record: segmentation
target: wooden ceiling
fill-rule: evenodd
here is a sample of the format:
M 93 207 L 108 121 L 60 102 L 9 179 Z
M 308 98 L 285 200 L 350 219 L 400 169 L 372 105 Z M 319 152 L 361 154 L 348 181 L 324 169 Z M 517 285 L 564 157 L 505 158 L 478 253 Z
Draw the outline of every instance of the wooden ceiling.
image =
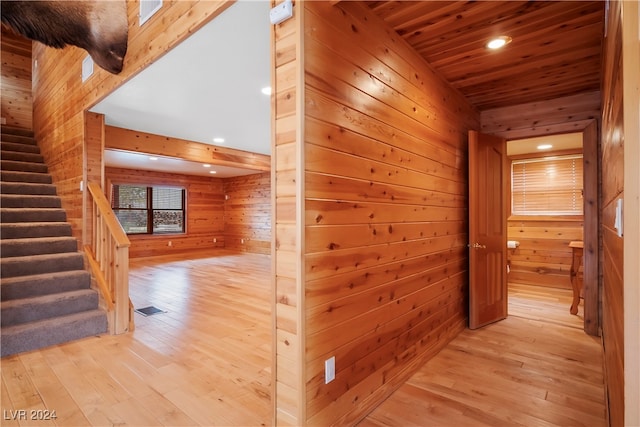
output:
M 391 26 L 447 80 L 481 111 L 495 108 L 553 99 L 588 92 L 598 91 L 600 87 L 602 43 L 604 31 L 604 1 L 369 1 L 368 5 L 377 15 Z M 501 35 L 510 36 L 513 41 L 501 50 L 491 51 L 485 47 L 488 40 Z

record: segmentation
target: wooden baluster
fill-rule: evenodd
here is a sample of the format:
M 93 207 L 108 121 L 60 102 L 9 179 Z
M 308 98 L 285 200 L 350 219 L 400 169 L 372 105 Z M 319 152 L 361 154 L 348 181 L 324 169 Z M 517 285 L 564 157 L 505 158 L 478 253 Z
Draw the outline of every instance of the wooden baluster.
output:
M 93 239 L 92 243 L 93 247 L 87 250 L 88 255 L 95 259 L 95 263 L 90 262 L 95 275 L 101 276 L 97 279 L 103 286 L 103 297 L 114 303 L 113 307 L 108 304 L 110 311 L 110 330 L 114 335 L 126 332 L 134 327 L 129 296 L 128 279 L 129 246 L 130 242 L 119 223 L 99 185 L 90 182 L 88 188 L 92 198 L 92 204 L 94 211 L 94 218 Z
M 126 332 L 129 328 L 129 323 L 130 319 L 129 312 L 128 266 L 128 247 L 121 247 L 116 249 L 115 254 L 114 261 L 116 293 L 116 322 L 115 332 L 116 334 Z

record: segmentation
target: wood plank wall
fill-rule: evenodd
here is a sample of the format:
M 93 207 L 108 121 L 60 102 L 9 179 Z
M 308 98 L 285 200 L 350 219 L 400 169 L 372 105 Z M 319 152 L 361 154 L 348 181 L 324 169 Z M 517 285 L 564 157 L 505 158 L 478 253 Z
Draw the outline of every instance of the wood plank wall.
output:
M 119 150 L 177 158 L 189 161 L 205 163 L 216 165 L 254 170 L 258 172 L 271 170 L 271 160 L 269 155 L 254 153 L 236 149 L 197 142 L 168 136 L 152 134 L 145 132 L 132 130 L 111 126 L 105 126 L 105 148 Z
M 157 13 L 140 28 L 138 24 L 139 2 L 130 0 L 127 4 L 129 20 L 129 43 L 123 71 L 118 75 L 113 75 L 97 67 L 87 82 L 81 83 L 81 64 L 86 55 L 84 50 L 69 46 L 61 50 L 49 48 L 39 43 L 33 44 L 33 59 L 39 63 L 33 74 L 33 126 L 37 139 L 61 198 L 75 237 L 82 239 L 83 196 L 79 189 L 83 174 L 83 159 L 86 155 L 84 144 L 84 112 L 117 87 L 169 50 L 231 5 L 233 1 L 209 2 L 166 1 Z
M 517 249 L 508 249 L 508 255 L 510 270 L 508 281 L 515 283 L 520 283 L 539 286 L 571 289 L 569 271 L 572 260 L 572 251 L 568 245 L 570 241 L 583 239 L 583 220 L 581 216 L 569 217 L 511 216 L 508 221 L 508 240 L 516 240 L 521 244 Z
M 613 227 L 616 201 L 624 196 L 624 144 L 623 125 L 622 26 L 622 2 L 612 1 L 609 5 L 607 28 L 604 50 L 603 76 L 602 141 L 602 190 L 601 194 L 602 218 L 601 228 L 602 236 L 603 293 L 602 320 L 606 374 L 605 378 L 608 398 L 610 426 L 615 427 L 624 425 L 624 327 L 623 318 L 624 308 L 623 287 L 623 248 L 624 242 Z
M 304 2 L 305 123 L 305 304 L 306 422 L 310 425 L 349 425 L 365 415 L 391 393 L 418 367 L 466 326 L 467 310 L 467 130 L 479 128 L 479 114 L 456 92 L 448 87 L 404 41 L 360 3 Z M 324 363 L 335 355 L 336 379 L 325 386 Z
M 481 111 L 481 126 L 482 132 L 503 137 L 508 140 L 521 139 L 547 135 L 580 132 L 584 129 L 594 120 L 599 120 L 600 115 L 601 93 L 598 91 L 538 102 L 529 103 Z
M 243 252 L 269 254 L 271 237 L 270 212 L 270 173 L 264 173 L 232 178 L 217 178 L 106 167 L 107 191 L 114 184 L 164 185 L 184 187 L 186 191 L 187 209 L 186 233 L 178 235 L 130 235 L 131 245 L 130 258 L 164 255 L 210 248 L 224 248 Z M 172 245 L 167 245 L 170 240 Z
M 224 206 L 224 236 L 225 248 L 245 252 L 267 254 L 271 253 L 271 179 L 270 172 L 223 179 L 223 189 L 225 197 Z
M 7 29 L 3 25 L 1 31 L 0 45 L 1 77 L 0 89 L 2 96 L 0 101 L 3 124 L 13 127 L 32 130 L 32 71 L 31 62 L 32 42 Z
M 638 70 L 640 70 L 640 3 L 632 1 L 625 1 L 622 6 L 623 26 L 622 36 L 623 54 L 624 98 L 623 104 L 624 114 L 624 138 L 627 142 L 624 147 L 624 191 L 626 195 L 624 206 L 624 232 L 627 237 L 624 241 L 624 291 L 624 400 L 624 424 L 630 426 L 640 426 L 640 357 L 640 285 L 640 245 L 640 169 L 637 165 L 640 161 L 640 92 L 640 82 Z
M 304 426 L 305 418 L 304 398 L 306 377 L 304 370 L 303 357 L 305 348 L 304 327 L 302 320 L 304 293 L 302 278 L 302 220 L 303 186 L 301 158 L 303 153 L 302 132 L 303 128 L 302 107 L 303 86 L 302 50 L 303 24 L 302 3 L 295 3 L 293 18 L 272 27 L 271 44 L 273 94 L 272 99 L 272 175 L 273 179 L 272 210 L 273 237 L 272 242 L 272 285 L 275 294 L 272 309 L 274 331 L 273 342 L 272 392 L 274 408 L 274 424 L 280 426 Z
M 105 148 L 172 157 L 197 162 L 256 170 L 256 174 L 234 178 L 223 178 L 223 192 L 226 197 L 224 204 L 225 216 L 225 230 L 223 240 L 217 235 L 218 243 L 222 241 L 225 248 L 247 252 L 267 254 L 271 252 L 271 205 L 270 172 L 259 172 L 270 170 L 271 156 L 207 144 L 110 126 L 105 126 Z
M 186 191 L 187 206 L 186 233 L 178 235 L 130 235 L 131 246 L 129 252 L 131 258 L 169 254 L 216 247 L 225 247 L 225 216 L 224 183 L 222 179 L 206 177 L 116 168 L 107 167 L 106 171 L 107 183 L 106 188 L 110 189 L 113 184 L 167 185 L 183 187 Z M 212 242 L 215 237 L 217 242 Z
M 103 190 L 105 189 L 105 174 L 104 153 L 105 131 L 105 118 L 103 114 L 87 113 L 85 116 L 85 140 L 83 161 L 83 179 L 86 184 L 93 183 L 98 183 Z M 93 210 L 93 206 L 90 193 L 87 191 L 82 193 L 83 199 L 83 209 L 82 240 L 78 241 L 80 248 L 93 244 L 93 229 L 94 225 Z

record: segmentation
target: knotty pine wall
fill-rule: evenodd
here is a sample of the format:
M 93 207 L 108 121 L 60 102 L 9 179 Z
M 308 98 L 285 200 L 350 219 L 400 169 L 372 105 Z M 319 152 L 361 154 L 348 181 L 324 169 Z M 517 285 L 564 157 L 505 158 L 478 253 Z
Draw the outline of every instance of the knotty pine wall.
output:
M 32 73 L 31 62 L 32 42 L 1 26 L 0 51 L 2 76 L 0 84 L 0 89 L 2 96 L 0 101 L 3 124 L 13 127 L 32 130 Z
M 540 102 L 535 102 L 486 110 L 481 111 L 481 126 L 482 132 L 503 137 L 508 140 L 514 140 L 549 135 L 577 132 L 582 132 L 592 121 L 600 119 L 601 94 L 599 90 Z
M 160 172 L 125 169 L 106 167 L 107 189 L 116 184 L 164 185 L 181 187 L 186 190 L 186 233 L 178 235 L 129 235 L 131 243 L 129 254 L 131 258 L 169 254 L 216 247 L 225 247 L 225 213 L 224 184 L 222 179 L 197 176 L 165 173 Z M 215 237 L 217 242 L 212 242 Z M 171 241 L 172 246 L 167 245 Z
M 271 177 L 269 172 L 223 179 L 224 203 L 224 224 L 225 248 L 245 252 L 267 254 L 271 253 Z
M 272 397 L 274 412 L 274 424 L 278 426 L 299 426 L 305 424 L 305 388 L 306 378 L 303 361 L 305 348 L 304 325 L 302 319 L 304 307 L 303 257 L 302 250 L 303 241 L 302 220 L 304 185 L 302 161 L 303 147 L 303 119 L 302 106 L 304 91 L 302 44 L 304 20 L 300 11 L 302 3 L 295 3 L 293 18 L 272 27 L 271 42 L 272 72 L 272 151 L 272 220 L 273 228 L 272 251 L 272 284 L 275 294 L 272 309 L 273 332 Z
M 162 255 L 211 248 L 224 248 L 243 252 L 269 254 L 271 237 L 270 212 L 270 174 L 266 173 L 230 178 L 217 178 L 107 167 L 106 171 L 107 189 L 114 184 L 129 184 L 177 186 L 185 188 L 187 206 L 186 233 L 178 235 L 130 235 L 131 245 L 129 253 L 131 258 Z M 167 245 L 170 240 L 172 245 Z
M 181 159 L 196 162 L 255 170 L 256 172 L 271 171 L 271 160 L 269 155 L 256 153 L 172 137 L 116 127 L 106 125 L 104 131 L 104 148 L 148 154 Z
M 304 279 L 304 307 L 306 386 L 306 423 L 310 425 L 348 425 L 354 423 L 382 401 L 414 371 L 467 325 L 467 130 L 479 128 L 479 114 L 460 95 L 446 85 L 407 44 L 359 2 L 340 2 L 336 7 L 327 2 L 306 2 L 304 13 Z M 336 362 L 336 380 L 324 385 L 324 361 L 334 355 Z
M 159 11 L 141 28 L 138 24 L 139 1 L 127 1 L 129 21 L 128 47 L 123 70 L 119 75 L 113 75 L 96 66 L 93 75 L 85 82 L 81 83 L 81 64 L 87 53 L 82 49 L 70 47 L 61 50 L 49 48 L 39 43 L 33 44 L 33 60 L 37 63 L 33 75 L 33 125 L 36 137 L 55 184 L 75 237 L 82 239 L 83 198 L 80 189 L 80 182 L 85 180 L 83 166 L 86 155 L 84 144 L 84 112 L 113 90 L 180 42 L 231 5 L 232 1 L 211 2 L 207 1 L 167 1 Z
M 602 190 L 601 195 L 602 217 L 602 262 L 603 270 L 602 321 L 605 362 L 605 378 L 608 397 L 610 426 L 614 427 L 625 425 L 624 418 L 624 326 L 623 318 L 624 308 L 624 282 L 623 277 L 624 239 L 619 237 L 614 227 L 616 199 L 624 197 L 624 135 L 622 131 L 624 123 L 623 108 L 622 2 L 612 1 L 609 5 L 607 28 L 608 36 L 605 40 L 603 71 L 602 141 Z
M 624 97 L 623 106 L 625 119 L 623 132 L 626 143 L 624 147 L 624 191 L 626 198 L 624 205 L 624 232 L 627 237 L 624 241 L 624 290 L 624 346 L 624 421 L 626 425 L 640 425 L 640 360 L 637 356 L 640 352 L 640 264 L 636 261 L 640 259 L 640 170 L 637 165 L 640 160 L 640 88 L 638 73 L 640 69 L 640 5 L 636 2 L 623 2 L 623 15 L 622 34 L 623 55 Z
M 517 249 L 508 249 L 508 255 L 510 270 L 508 278 L 509 282 L 550 287 L 572 289 L 569 274 L 572 258 L 572 250 L 568 246 L 571 241 L 578 240 L 583 240 L 583 220 L 581 216 L 562 217 L 522 216 L 511 216 L 508 220 L 508 240 L 514 240 L 519 241 L 520 245 Z

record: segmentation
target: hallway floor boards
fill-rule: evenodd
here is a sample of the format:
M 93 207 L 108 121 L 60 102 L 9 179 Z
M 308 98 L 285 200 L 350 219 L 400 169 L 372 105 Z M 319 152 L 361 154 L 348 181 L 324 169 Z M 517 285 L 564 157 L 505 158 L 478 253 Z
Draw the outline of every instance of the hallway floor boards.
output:
M 605 405 L 602 366 L 602 349 L 598 338 L 587 336 L 582 329 L 582 304 L 578 316 L 570 316 L 571 291 L 512 284 L 509 288 L 509 318 L 475 331 L 465 330 L 437 355 L 428 362 L 389 398 L 360 423 L 359 427 L 404 426 L 605 426 Z

